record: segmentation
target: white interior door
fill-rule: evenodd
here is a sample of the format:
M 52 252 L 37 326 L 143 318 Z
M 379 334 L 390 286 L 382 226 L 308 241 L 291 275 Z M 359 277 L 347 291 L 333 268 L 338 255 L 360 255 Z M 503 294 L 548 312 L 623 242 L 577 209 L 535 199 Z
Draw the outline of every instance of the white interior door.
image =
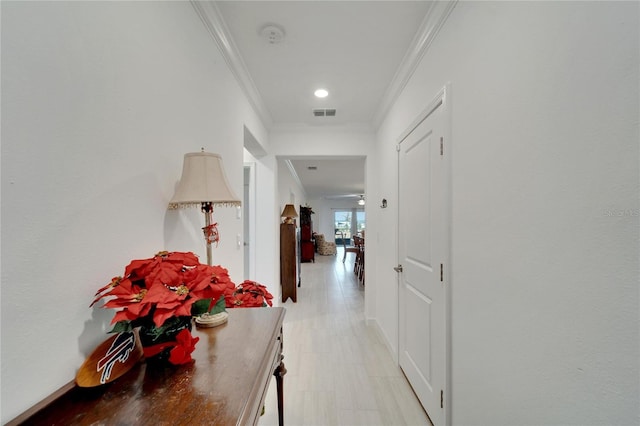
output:
M 446 166 L 441 147 L 444 136 L 443 102 L 441 98 L 428 111 L 425 118 L 407 134 L 398 146 L 399 166 L 399 260 L 402 270 L 399 274 L 399 364 L 435 426 L 445 424 L 446 419 L 444 406 L 446 391 L 447 366 L 446 355 L 447 334 L 444 268 L 448 261 L 447 196 Z

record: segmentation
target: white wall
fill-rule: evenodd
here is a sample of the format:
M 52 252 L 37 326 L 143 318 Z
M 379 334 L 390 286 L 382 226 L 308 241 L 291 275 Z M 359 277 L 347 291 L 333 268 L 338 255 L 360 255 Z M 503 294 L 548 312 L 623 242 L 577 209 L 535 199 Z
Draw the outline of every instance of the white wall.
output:
M 324 127 L 288 126 L 274 126 L 269 134 L 270 142 L 270 153 L 282 157 L 313 157 L 336 156 L 366 156 L 371 152 L 375 138 L 375 134 L 371 128 L 363 126 L 328 126 Z
M 281 159 L 277 159 L 278 173 L 278 199 L 279 213 L 282 212 L 286 204 L 293 204 L 298 215 L 300 214 L 300 204 L 304 205 L 307 201 L 307 195 L 303 188 L 300 184 L 299 180 L 295 178 L 285 160 Z M 297 222 L 299 226 L 299 218 Z
M 452 361 L 452 424 L 482 424 L 501 425 L 534 424 L 626 424 L 639 424 L 639 197 L 639 87 L 639 4 L 635 2 L 459 2 L 379 130 L 377 155 L 380 174 L 372 190 L 389 200 L 389 208 L 376 215 L 381 230 L 397 221 L 395 189 L 397 171 L 394 147 L 401 133 L 446 83 L 452 83 L 452 138 L 447 144 L 452 160 Z M 377 294 L 376 319 L 392 346 L 397 340 L 397 312 L 387 309 L 397 297 L 394 273 L 389 269 L 395 243 L 378 245 L 376 274 L 367 273 L 367 286 L 375 285 Z
M 324 234 L 328 241 L 333 241 L 333 225 L 330 217 L 331 213 L 330 203 L 325 198 L 315 198 L 313 199 L 309 199 L 308 203 L 312 208 L 314 214 L 312 218 L 313 222 L 313 232 L 321 234 Z
M 280 291 L 279 270 L 279 237 L 277 225 L 282 210 L 278 210 L 276 187 L 277 179 L 276 160 L 271 156 L 264 156 L 258 159 L 245 151 L 244 162 L 253 164 L 254 171 L 253 182 L 255 188 L 252 203 L 254 207 L 254 226 L 251 244 L 254 248 L 253 259 L 254 272 L 251 278 L 266 286 L 276 300 Z
M 239 197 L 242 193 L 243 128 L 246 123 L 261 140 L 267 134 L 189 2 L 2 2 L 2 360 L 2 419 L 4 423 L 75 377 L 76 370 L 97 344 L 105 339 L 113 311 L 88 308 L 96 289 L 120 273 L 131 259 L 149 257 L 161 249 L 194 251 L 204 259 L 204 244 L 201 234 L 204 218 L 198 210 L 166 211 L 181 172 L 183 153 L 204 150 L 222 154 L 228 179 Z M 214 262 L 229 268 L 233 280 L 242 279 L 242 250 L 236 246 L 236 236 L 242 232 L 242 221 L 235 216 L 235 209 L 218 208 L 215 213 L 221 235 L 220 246 L 213 250 Z
M 280 211 L 278 206 L 277 181 L 277 163 L 274 155 L 268 155 L 270 141 L 266 130 L 255 115 L 255 123 L 248 122 L 244 130 L 244 162 L 254 164 L 254 197 L 253 201 L 255 218 L 253 235 L 254 259 L 254 274 L 253 279 L 266 286 L 276 300 L 279 299 L 280 290 L 279 267 L 279 236 L 277 224 L 280 218 Z
M 267 156 L 260 159 L 256 164 L 257 197 L 256 202 L 257 209 L 256 234 L 257 249 L 256 264 L 256 279 L 261 283 L 267 286 L 269 290 L 274 296 L 274 300 L 279 300 L 280 285 L 279 256 L 279 228 L 281 208 L 278 204 L 277 181 L 277 160 L 272 156 Z

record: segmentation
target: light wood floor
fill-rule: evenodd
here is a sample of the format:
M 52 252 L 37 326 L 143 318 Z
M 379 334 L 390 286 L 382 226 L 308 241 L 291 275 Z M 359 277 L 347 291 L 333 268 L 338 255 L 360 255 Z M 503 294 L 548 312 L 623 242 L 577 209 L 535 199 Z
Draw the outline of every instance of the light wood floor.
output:
M 297 304 L 289 300 L 279 304 L 287 309 L 284 324 L 284 360 L 287 371 L 284 380 L 285 425 L 430 425 L 429 420 L 399 368 L 394 362 L 387 348 L 374 328 L 367 326 L 364 319 L 364 290 L 353 275 L 353 254 L 348 254 L 346 262 L 342 263 L 342 252 L 340 247 L 337 256 L 316 256 L 316 263 L 302 263 L 302 285 L 297 290 Z M 276 390 L 273 379 L 265 403 L 266 412 L 260 419 L 259 426 L 278 425 Z

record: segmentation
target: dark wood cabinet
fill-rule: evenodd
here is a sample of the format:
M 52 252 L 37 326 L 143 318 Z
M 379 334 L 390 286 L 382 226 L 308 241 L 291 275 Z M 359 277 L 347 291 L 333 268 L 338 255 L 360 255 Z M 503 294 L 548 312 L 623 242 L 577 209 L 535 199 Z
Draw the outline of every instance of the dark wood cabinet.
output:
M 282 298 L 283 303 L 290 297 L 293 302 L 297 302 L 296 288 L 296 284 L 298 277 L 298 271 L 296 231 L 296 224 L 280 224 L 280 274 Z
M 310 207 L 300 206 L 300 211 L 301 255 L 301 262 L 315 262 L 315 245 L 313 241 L 313 224 L 311 215 L 314 213 Z
M 301 258 L 303 262 L 315 261 L 315 246 L 313 242 L 311 241 L 302 241 L 301 244 Z

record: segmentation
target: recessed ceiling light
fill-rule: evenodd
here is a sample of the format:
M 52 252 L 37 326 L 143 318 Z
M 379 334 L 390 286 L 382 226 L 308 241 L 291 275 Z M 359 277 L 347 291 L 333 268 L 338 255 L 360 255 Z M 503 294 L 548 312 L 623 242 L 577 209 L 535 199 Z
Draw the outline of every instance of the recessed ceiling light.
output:
M 315 96 L 319 98 L 324 98 L 328 96 L 328 91 L 324 89 L 317 89 L 314 93 Z

